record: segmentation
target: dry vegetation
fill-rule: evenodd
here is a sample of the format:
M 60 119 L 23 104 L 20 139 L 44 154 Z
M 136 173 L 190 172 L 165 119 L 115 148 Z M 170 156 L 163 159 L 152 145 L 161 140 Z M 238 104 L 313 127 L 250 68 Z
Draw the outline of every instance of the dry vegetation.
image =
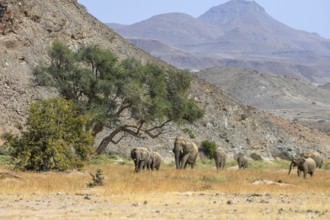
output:
M 171 218 L 178 219 L 255 219 L 260 217 L 270 219 L 290 219 L 297 218 L 310 219 L 314 218 L 323 219 L 330 219 L 330 171 L 326 169 L 317 170 L 313 178 L 309 177 L 305 180 L 297 177 L 294 171 L 289 177 L 287 173 L 288 161 L 255 162 L 246 170 L 238 170 L 232 160 L 225 169 L 217 173 L 213 163 L 199 163 L 197 169 L 175 170 L 174 165 L 163 165 L 159 171 L 145 171 L 137 174 L 133 172 L 133 166 L 131 162 L 90 165 L 83 171 L 77 171 L 66 173 L 49 172 L 43 173 L 17 172 L 9 171 L 8 166 L 3 166 L 0 178 L 1 183 L 0 194 L 0 219 L 32 219 L 36 218 L 59 219 L 128 219 L 167 219 Z M 94 173 L 99 168 L 103 169 L 104 185 L 91 188 L 87 187 L 92 179 L 89 173 Z

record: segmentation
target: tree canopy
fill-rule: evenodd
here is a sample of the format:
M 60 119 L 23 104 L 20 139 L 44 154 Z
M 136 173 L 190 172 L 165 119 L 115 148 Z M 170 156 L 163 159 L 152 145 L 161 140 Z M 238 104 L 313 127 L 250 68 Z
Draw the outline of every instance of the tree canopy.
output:
M 189 97 L 188 93 L 191 83 L 191 78 L 188 72 L 179 70 L 169 69 L 153 64 L 144 64 L 133 59 L 119 60 L 111 51 L 102 49 L 96 45 L 83 47 L 75 51 L 69 49 L 69 47 L 60 42 L 55 42 L 49 51 L 50 65 L 39 65 L 34 73 L 36 85 L 56 87 L 61 95 L 69 100 L 73 99 L 80 109 L 80 114 L 90 114 L 93 119 L 89 126 L 93 128 L 93 134 L 96 135 L 105 128 L 109 129 L 109 133 L 102 141 L 95 151 L 102 154 L 110 142 L 116 144 L 126 136 L 131 135 L 141 138 L 148 136 L 154 138 L 163 133 L 164 126 L 171 122 L 179 123 L 192 122 L 202 117 L 204 113 L 197 105 L 195 101 Z

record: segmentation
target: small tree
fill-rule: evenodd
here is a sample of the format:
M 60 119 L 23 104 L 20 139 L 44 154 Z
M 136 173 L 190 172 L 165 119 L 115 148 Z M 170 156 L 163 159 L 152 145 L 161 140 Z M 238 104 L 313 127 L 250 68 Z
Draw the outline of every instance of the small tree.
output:
M 128 135 L 140 138 L 150 137 L 155 138 L 164 132 L 163 128 L 171 122 L 177 123 L 192 122 L 202 117 L 204 112 L 199 108 L 194 100 L 188 96 L 191 80 L 188 72 L 171 69 L 167 69 L 153 64 L 142 65 L 139 61 L 129 59 L 119 62 L 115 56 L 109 51 L 96 46 L 83 47 L 77 51 L 72 51 L 66 46 L 59 42 L 55 42 L 49 52 L 50 64 L 45 66 L 40 65 L 34 73 L 36 84 L 42 86 L 53 86 L 67 99 L 73 99 L 80 108 L 80 114 L 88 113 L 93 115 L 92 127 L 94 136 L 107 128 L 109 132 L 100 143 L 96 150 L 98 154 L 103 153 L 109 143 L 116 144 Z
M 88 160 L 93 150 L 93 138 L 92 134 L 84 129 L 88 121 L 88 117 L 77 114 L 77 108 L 73 101 L 68 101 L 59 97 L 53 99 L 37 101 L 30 106 L 29 112 L 26 125 L 26 130 L 22 131 L 21 136 L 14 136 L 10 134 L 5 135 L 6 144 L 12 147 L 12 155 L 14 159 L 15 166 L 22 170 L 44 171 L 53 170 L 59 170 L 61 171 L 74 168 L 81 168 Z
M 102 186 L 104 184 L 104 180 L 103 171 L 101 169 L 97 169 L 95 175 L 91 173 L 90 174 L 92 177 L 92 182 L 88 184 L 89 187 Z

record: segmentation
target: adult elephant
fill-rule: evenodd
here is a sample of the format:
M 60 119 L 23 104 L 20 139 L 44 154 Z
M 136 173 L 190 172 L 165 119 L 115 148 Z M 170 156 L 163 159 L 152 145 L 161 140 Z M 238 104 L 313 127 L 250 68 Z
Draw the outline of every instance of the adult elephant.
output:
M 292 160 L 289 169 L 288 176 L 290 173 L 292 168 L 296 166 L 297 166 L 297 175 L 300 176 L 300 172 L 303 172 L 304 174 L 304 178 L 306 178 L 307 174 L 310 174 L 311 176 L 312 177 L 316 168 L 316 164 L 314 160 L 312 158 L 308 158 L 301 157 L 293 159 Z
M 248 161 L 245 157 L 244 154 L 240 153 L 239 153 L 237 158 L 238 168 L 241 169 L 246 169 L 248 165 Z
M 139 172 L 146 167 L 148 167 L 148 165 L 150 154 L 147 148 L 141 147 L 136 147 L 131 150 L 131 158 L 133 159 L 135 166 L 135 172 Z
M 188 164 L 190 164 L 192 169 L 193 169 L 197 160 L 198 154 L 198 148 L 196 144 L 182 136 L 179 136 L 175 139 L 173 151 L 175 157 L 176 169 L 185 169 Z
M 161 157 L 159 153 L 157 152 L 151 152 L 150 155 L 149 162 L 149 166 L 151 170 L 155 170 L 153 169 L 159 170 L 161 162 Z
M 307 158 L 311 158 L 315 161 L 316 165 L 316 168 L 321 168 L 323 163 L 323 159 L 320 154 L 319 152 L 305 152 L 307 153 L 303 153 L 302 152 L 301 157 Z
M 214 153 L 215 164 L 218 172 L 219 169 L 224 169 L 227 159 L 227 155 L 226 154 L 222 149 L 219 148 L 218 147 Z

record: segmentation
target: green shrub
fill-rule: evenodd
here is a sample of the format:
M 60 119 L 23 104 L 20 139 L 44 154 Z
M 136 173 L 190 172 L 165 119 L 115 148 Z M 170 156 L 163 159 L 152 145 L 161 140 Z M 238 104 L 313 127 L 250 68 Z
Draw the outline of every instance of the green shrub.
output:
M 62 171 L 70 169 L 80 169 L 89 159 L 93 151 L 93 143 L 94 139 L 91 132 L 85 130 L 86 126 L 89 121 L 89 117 L 77 114 L 77 107 L 73 101 L 69 101 L 59 97 L 46 100 L 39 100 L 31 104 L 28 114 L 25 130 L 21 130 L 21 135 L 13 135 L 7 132 L 3 137 L 5 141 L 5 145 L 10 147 L 12 151 L 11 155 L 14 159 L 14 164 L 16 168 L 23 170 L 42 171 L 55 170 Z
M 7 155 L 0 155 L 0 164 L 10 164 L 12 161 L 12 157 Z
M 194 139 L 195 137 L 195 136 L 191 130 L 187 128 L 184 128 L 183 131 L 187 134 L 188 134 L 191 139 Z
M 101 164 L 106 164 L 111 163 L 112 160 L 108 155 L 104 154 L 99 154 L 101 155 L 97 155 L 94 157 L 93 158 L 90 162 L 92 164 L 100 165 Z
M 101 169 L 97 169 L 95 175 L 91 173 L 90 174 L 92 177 L 92 182 L 88 184 L 89 187 L 102 186 L 104 182 L 104 180 L 103 171 Z
M 326 170 L 330 170 L 330 161 L 325 161 L 324 163 L 323 161 L 323 165 L 322 168 Z
M 213 141 L 204 140 L 203 142 L 202 140 L 202 145 L 203 151 L 210 159 L 213 158 L 214 153 L 217 147 L 215 142 Z

